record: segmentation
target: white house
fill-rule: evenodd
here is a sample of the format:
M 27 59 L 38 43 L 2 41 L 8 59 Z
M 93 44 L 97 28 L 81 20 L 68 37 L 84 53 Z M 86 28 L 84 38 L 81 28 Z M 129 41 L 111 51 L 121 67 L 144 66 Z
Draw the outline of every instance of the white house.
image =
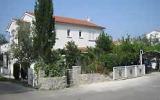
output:
M 70 41 L 74 41 L 76 45 L 80 48 L 93 47 L 95 46 L 95 41 L 99 35 L 101 33 L 102 33 L 105 28 L 101 26 L 95 24 L 88 19 L 84 20 L 77 19 L 64 17 L 59 16 L 55 16 L 52 18 L 55 18 L 55 22 L 56 38 L 56 42 L 54 48 L 55 49 L 61 48 L 60 49 L 64 48 L 67 42 Z M 18 39 L 16 35 L 17 33 L 17 27 L 16 20 L 13 19 L 9 26 L 8 25 L 7 31 L 8 31 L 10 35 L 10 39 L 9 42 L 5 48 L 5 46 L 1 46 L 1 53 L 5 54 L 4 55 L 4 56 L 3 62 L 7 64 L 3 64 L 8 66 L 5 66 L 5 67 L 7 74 L 13 74 L 13 64 L 17 61 L 11 57 L 10 57 L 8 61 L 5 57 L 6 52 L 8 52 L 11 44 L 14 42 L 17 43 Z M 31 25 L 33 25 L 32 23 L 35 18 L 33 13 L 27 12 L 26 12 L 21 18 L 23 21 L 31 23 Z M 3 69 L 2 71 L 4 72 Z
M 147 39 L 152 40 L 157 40 L 155 41 L 160 42 L 160 30 L 155 30 L 151 32 L 146 34 Z M 151 42 L 152 42 L 152 41 L 151 40 Z
M 97 25 L 93 23 L 88 20 L 82 20 L 70 18 L 58 16 L 55 16 L 55 22 L 56 22 L 55 26 L 56 32 L 56 43 L 54 47 L 55 49 L 60 48 L 64 48 L 66 43 L 69 41 L 74 41 L 77 46 L 81 48 L 82 47 L 93 46 L 91 47 L 95 46 L 95 41 L 99 34 L 103 32 L 104 27 L 100 26 Z M 13 20 L 7 30 L 9 32 L 12 37 L 10 38 L 10 42 L 15 41 L 16 41 L 16 36 L 15 38 L 17 32 L 16 30 L 17 26 L 16 24 L 16 20 Z M 33 13 L 26 12 L 22 17 L 21 19 L 24 21 L 32 23 L 32 22 L 35 18 Z

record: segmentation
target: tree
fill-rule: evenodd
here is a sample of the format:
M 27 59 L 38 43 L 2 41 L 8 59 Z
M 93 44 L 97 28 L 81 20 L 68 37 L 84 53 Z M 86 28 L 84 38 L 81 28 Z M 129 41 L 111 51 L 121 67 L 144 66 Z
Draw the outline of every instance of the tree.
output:
M 96 41 L 96 48 L 100 49 L 102 51 L 106 52 L 110 52 L 112 49 L 112 40 L 111 36 L 110 36 L 103 32 L 104 33 L 101 33 Z
M 55 35 L 56 37 L 55 28 L 55 19 L 53 17 L 53 5 L 52 0 L 37 0 L 36 3 L 34 11 L 35 15 L 35 23 L 34 21 L 35 28 L 35 32 L 33 41 L 34 41 L 33 45 L 34 49 L 35 53 L 34 51 L 35 57 L 37 59 L 42 59 L 46 62 L 44 63 L 50 63 L 51 61 L 50 62 L 51 55 L 50 55 L 52 51 L 50 50 L 52 49 L 54 44 L 55 44 Z
M 4 44 L 8 42 L 3 34 L 0 34 L 0 45 Z
M 16 58 L 21 66 L 21 77 L 24 79 L 26 79 L 27 73 L 28 68 L 33 60 L 33 44 L 32 40 L 30 23 L 22 21 L 23 20 L 17 20 L 17 26 L 18 24 L 17 32 L 16 36 L 18 40 L 17 42 L 13 42 L 13 44 L 11 46 L 11 54 L 14 54 L 12 55 L 14 59 L 15 58 Z M 19 69 L 14 69 L 17 70 L 19 71 Z M 20 74 L 15 74 L 18 75 Z
M 79 57 L 80 51 L 79 50 L 73 41 L 69 42 L 67 42 L 66 49 L 66 64 L 68 68 L 72 68 L 72 66 L 76 65 L 77 61 Z
M 17 60 L 21 63 L 24 62 L 28 62 L 28 63 L 32 62 L 33 58 L 33 48 L 32 50 L 33 46 L 32 38 L 31 36 L 30 23 L 19 20 L 17 20 L 18 29 L 17 27 L 18 34 L 17 32 L 16 36 L 18 40 L 18 43 L 13 43 L 11 46 L 11 50 L 13 54 L 13 57 L 17 59 L 19 59 Z
M 6 43 L 8 43 L 8 42 L 3 34 L 0 34 L 0 45 L 2 45 Z M 3 66 L 3 54 L 0 54 L 0 66 Z

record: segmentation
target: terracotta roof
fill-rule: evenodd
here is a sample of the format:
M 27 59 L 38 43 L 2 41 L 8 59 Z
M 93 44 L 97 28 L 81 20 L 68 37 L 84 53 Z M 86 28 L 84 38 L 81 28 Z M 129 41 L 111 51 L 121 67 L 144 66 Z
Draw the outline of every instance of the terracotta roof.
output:
M 86 20 L 82 20 L 78 19 L 65 17 L 59 16 L 53 16 L 54 19 L 55 17 L 55 22 L 60 23 L 64 23 L 78 25 L 85 26 L 98 28 L 103 29 L 104 29 L 106 28 L 95 24 L 91 22 Z M 34 13 L 29 12 L 25 12 L 27 13 L 34 16 Z

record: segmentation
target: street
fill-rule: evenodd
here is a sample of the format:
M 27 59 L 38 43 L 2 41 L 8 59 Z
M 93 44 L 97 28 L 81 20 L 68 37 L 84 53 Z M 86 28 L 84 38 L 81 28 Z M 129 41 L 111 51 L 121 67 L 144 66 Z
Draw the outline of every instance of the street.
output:
M 42 90 L 37 90 L 28 88 L 11 83 L 4 82 L 0 82 L 0 100 L 160 100 L 160 73 L 156 72 L 145 76 L 132 79 L 106 82 L 100 83 L 96 83 L 88 85 L 82 85 L 78 87 L 68 88 L 61 90 L 52 91 Z

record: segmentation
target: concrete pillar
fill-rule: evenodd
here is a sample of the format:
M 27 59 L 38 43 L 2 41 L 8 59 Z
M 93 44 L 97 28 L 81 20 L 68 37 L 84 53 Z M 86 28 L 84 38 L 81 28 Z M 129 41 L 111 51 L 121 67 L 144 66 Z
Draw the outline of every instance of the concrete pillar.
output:
M 3 67 L 7 67 L 7 55 L 5 54 L 3 54 Z
M 125 78 L 127 78 L 127 66 L 125 66 Z
M 140 50 L 140 65 L 144 64 L 143 63 L 143 56 L 142 58 L 143 54 L 143 50 Z
M 2 71 L 2 67 L 0 67 L 0 76 L 3 72 Z
M 113 80 L 117 79 L 115 77 L 116 72 L 115 74 L 115 68 L 113 66 Z
M 80 81 L 79 83 L 80 80 L 80 77 L 79 77 L 81 73 L 81 66 L 72 66 L 72 78 L 73 84 L 74 86 L 79 85 Z
M 138 72 L 137 65 L 135 65 L 135 77 L 139 76 L 138 75 Z
M 145 75 L 145 65 L 141 65 L 143 66 L 143 75 Z

